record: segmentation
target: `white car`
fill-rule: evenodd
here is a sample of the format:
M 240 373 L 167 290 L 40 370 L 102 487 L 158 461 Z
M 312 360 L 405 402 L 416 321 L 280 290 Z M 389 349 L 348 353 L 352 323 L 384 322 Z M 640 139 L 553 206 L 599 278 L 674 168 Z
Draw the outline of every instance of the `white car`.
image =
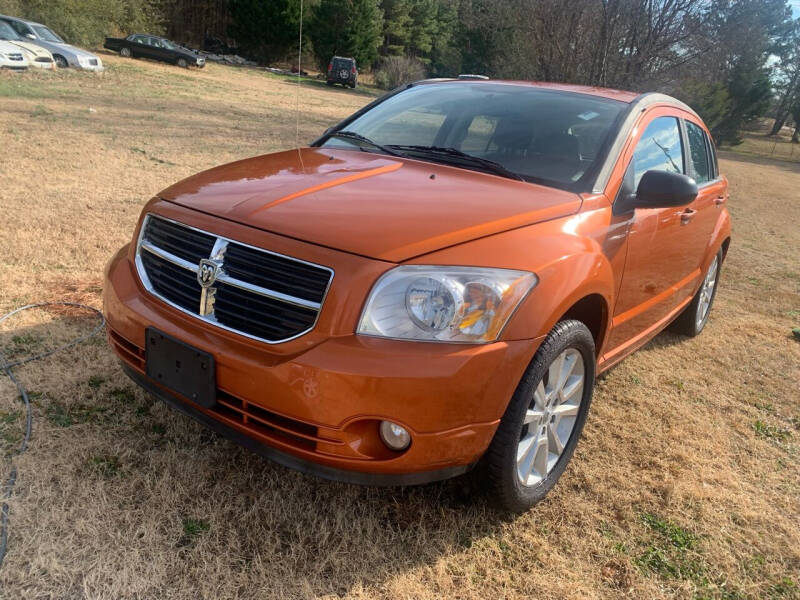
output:
M 6 68 L 19 71 L 28 70 L 30 63 L 26 54 L 18 47 L 4 41 L 0 41 L 0 68 Z
M 69 66 L 90 71 L 103 71 L 104 69 L 101 59 L 96 55 L 67 43 L 49 28 L 44 25 L 15 17 L 0 15 L 0 21 L 4 21 L 13 28 L 15 32 L 33 44 L 49 51 L 53 56 L 58 68 L 65 68 Z
M 19 36 L 9 24 L 4 21 L 0 20 L 0 40 L 18 48 L 28 60 L 30 66 L 35 68 L 51 70 L 56 70 L 56 64 L 52 54 L 44 48 L 27 41 Z

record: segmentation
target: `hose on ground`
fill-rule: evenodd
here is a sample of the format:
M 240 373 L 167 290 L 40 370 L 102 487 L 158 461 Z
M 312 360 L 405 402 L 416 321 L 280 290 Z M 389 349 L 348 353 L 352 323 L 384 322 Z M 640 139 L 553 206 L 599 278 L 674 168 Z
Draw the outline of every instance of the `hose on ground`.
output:
M 25 388 L 13 373 L 13 368 L 45 358 L 74 347 L 98 334 L 105 327 L 105 319 L 102 313 L 96 308 L 82 304 L 67 302 L 50 302 L 31 304 L 18 308 L 0 317 L 0 323 L 22 312 L 38 308 L 59 307 L 68 307 L 82 309 L 95 313 L 99 318 L 99 324 L 86 334 L 72 340 L 59 347 L 22 359 L 14 361 L 8 361 L 0 350 L 0 374 L 5 373 L 16 387 L 24 404 L 26 413 L 25 432 L 19 447 L 15 455 L 19 456 L 26 451 L 32 432 L 33 417 L 30 399 Z M 11 497 L 17 478 L 17 467 L 13 465 L 11 471 L 3 486 L 2 503 L 0 510 L 0 568 L 5 558 L 7 549 L 9 507 L 8 502 Z

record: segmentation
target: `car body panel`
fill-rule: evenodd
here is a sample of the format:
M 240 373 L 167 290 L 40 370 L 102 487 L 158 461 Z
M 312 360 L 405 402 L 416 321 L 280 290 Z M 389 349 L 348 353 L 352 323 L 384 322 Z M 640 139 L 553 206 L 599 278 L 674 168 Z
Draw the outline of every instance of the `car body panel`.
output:
M 21 48 L 8 41 L 0 40 L 0 68 L 15 70 L 27 70 L 30 65 L 28 54 Z
M 66 60 L 69 66 L 85 70 L 100 72 L 104 70 L 102 60 L 95 54 L 67 43 L 62 43 L 44 40 L 37 33 L 33 26 L 47 27 L 38 23 L 4 15 L 0 15 L 0 19 L 8 22 L 21 36 L 34 36 L 28 40 L 31 44 L 41 47 L 50 52 L 54 57 L 61 56 Z
M 575 213 L 579 210 L 582 201 L 577 194 L 447 166 L 356 151 L 309 148 L 240 161 L 193 176 L 166 189 L 158 196 L 194 209 L 322 245 L 382 260 L 397 262 L 447 246 L 510 229 Z M 430 203 L 431 194 L 438 199 Z
M 0 40 L 6 43 L 20 48 L 27 56 L 30 67 L 48 70 L 56 70 L 56 65 L 52 55 L 49 51 L 42 47 L 23 40 Z
M 474 464 L 485 451 L 513 393 L 542 340 L 563 317 L 585 318 L 595 337 L 598 373 L 611 367 L 663 330 L 691 300 L 718 249 L 727 249 L 731 233 L 726 180 L 722 175 L 703 186 L 694 202 L 681 208 L 621 210 L 618 200 L 633 153 L 649 121 L 664 115 L 693 122 L 709 133 L 696 114 L 675 100 L 583 87 L 581 92 L 627 100 L 631 105 L 599 190 L 576 193 L 435 163 L 355 150 L 306 148 L 231 163 L 188 178 L 164 190 L 146 206 L 142 214 L 156 214 L 233 240 L 333 269 L 334 275 L 315 327 L 303 336 L 271 346 L 212 326 L 174 308 L 146 292 L 136 273 L 134 244 L 122 249 L 108 265 L 103 300 L 113 347 L 128 368 L 143 374 L 145 327 L 153 326 L 215 356 L 224 407 L 229 395 L 270 414 L 274 427 L 316 432 L 302 443 L 254 428 L 217 409 L 204 409 L 183 398 L 175 400 L 263 445 L 323 467 L 367 474 L 456 473 Z M 476 345 L 393 340 L 356 335 L 360 315 L 374 282 L 398 264 L 491 267 L 534 272 L 539 281 L 517 308 L 495 342 Z M 377 423 L 383 418 L 402 424 L 413 434 L 411 448 L 401 453 L 387 452 L 377 437 Z M 545 85 L 553 89 L 575 92 L 576 86 Z

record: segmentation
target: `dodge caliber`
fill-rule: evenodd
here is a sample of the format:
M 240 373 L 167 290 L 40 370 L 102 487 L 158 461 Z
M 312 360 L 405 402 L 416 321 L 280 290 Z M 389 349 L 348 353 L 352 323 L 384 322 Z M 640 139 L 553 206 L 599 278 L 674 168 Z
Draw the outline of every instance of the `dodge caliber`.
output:
M 727 180 L 720 174 L 709 130 L 691 108 L 668 96 L 564 85 L 456 79 L 419 82 L 382 97 L 329 130 L 309 147 L 243 160 L 194 175 L 164 190 L 146 204 L 131 241 L 107 264 L 104 304 L 110 342 L 129 377 L 152 394 L 244 446 L 289 467 L 326 478 L 371 485 L 412 485 L 453 477 L 473 469 L 505 510 L 524 511 L 544 497 L 564 472 L 574 452 L 589 411 L 595 378 L 668 327 L 692 337 L 705 328 L 730 239 Z

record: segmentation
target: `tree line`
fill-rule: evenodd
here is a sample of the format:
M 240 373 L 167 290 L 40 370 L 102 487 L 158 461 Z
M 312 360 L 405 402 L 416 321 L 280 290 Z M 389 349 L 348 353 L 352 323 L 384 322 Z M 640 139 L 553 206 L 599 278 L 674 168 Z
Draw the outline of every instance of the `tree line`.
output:
M 773 135 L 790 123 L 795 125 L 795 141 L 800 141 L 800 19 L 793 19 L 788 0 L 301 0 L 291 0 L 0 0 L 0 13 L 11 8 L 23 15 L 47 21 L 72 41 L 98 46 L 105 34 L 147 29 L 155 33 L 167 30 L 181 41 L 199 44 L 209 32 L 238 45 L 241 54 L 267 63 L 295 58 L 301 24 L 306 48 L 319 69 L 325 69 L 332 55 L 354 56 L 362 70 L 374 69 L 377 82 L 388 88 L 415 78 L 449 76 L 467 72 L 505 78 L 568 82 L 643 91 L 663 91 L 686 101 L 702 115 L 718 143 L 737 143 L 744 127 L 765 115 L 774 116 Z

